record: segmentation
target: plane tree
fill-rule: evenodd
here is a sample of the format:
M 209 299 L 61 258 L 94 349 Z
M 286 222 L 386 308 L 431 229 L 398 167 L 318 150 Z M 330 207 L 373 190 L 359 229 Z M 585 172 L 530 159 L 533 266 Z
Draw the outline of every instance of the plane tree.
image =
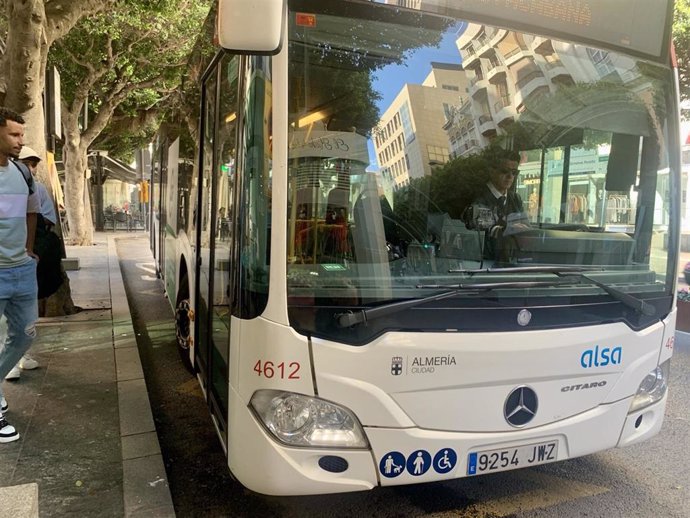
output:
M 0 104 L 21 113 L 26 121 L 26 131 L 25 142 L 42 155 L 46 149 L 43 95 L 48 55 L 52 45 L 71 31 L 79 20 L 113 4 L 115 0 L 0 0 Z M 63 269 L 63 283 L 55 294 L 41 301 L 40 310 L 42 316 L 70 314 L 77 310 L 72 300 L 69 279 Z M 44 162 L 40 162 L 37 176 L 46 186 L 50 186 Z
M 43 110 L 43 92 L 48 54 L 53 44 L 72 30 L 79 20 L 113 4 L 115 0 L 0 0 L 0 32 L 4 37 L 0 59 L 0 104 L 21 113 L 26 121 L 26 142 L 41 155 L 45 150 L 45 124 Z M 41 167 L 39 171 L 39 178 L 46 180 L 45 173 Z
M 63 160 L 65 167 L 65 202 L 72 244 L 90 244 L 92 237 L 90 209 L 84 193 L 89 150 L 99 136 L 105 142 L 119 134 L 146 132 L 156 125 L 152 123 L 166 108 L 166 102 L 179 85 L 186 73 L 185 63 L 209 9 L 209 0 L 130 0 L 117 2 L 112 8 L 80 21 L 75 29 L 53 46 L 48 62 L 60 67 L 62 84 Z M 84 124 L 83 112 L 89 112 L 88 123 Z

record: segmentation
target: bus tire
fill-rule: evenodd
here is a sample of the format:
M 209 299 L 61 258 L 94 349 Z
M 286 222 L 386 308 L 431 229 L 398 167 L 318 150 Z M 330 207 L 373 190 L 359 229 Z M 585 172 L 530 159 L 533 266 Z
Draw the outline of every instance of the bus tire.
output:
M 175 325 L 177 349 L 181 359 L 186 368 L 190 373 L 194 374 L 194 368 L 190 356 L 190 349 L 193 338 L 191 335 L 191 324 L 194 317 L 189 298 L 188 289 L 179 293 L 175 313 Z M 183 279 L 183 287 L 186 287 L 186 283 Z

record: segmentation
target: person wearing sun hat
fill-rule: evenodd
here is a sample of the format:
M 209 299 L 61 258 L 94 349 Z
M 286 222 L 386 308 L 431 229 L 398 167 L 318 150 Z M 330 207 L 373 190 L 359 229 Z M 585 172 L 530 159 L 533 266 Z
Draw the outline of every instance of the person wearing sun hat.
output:
M 34 183 L 36 186 L 40 202 L 40 212 L 46 224 L 51 227 L 57 223 L 57 216 L 52 198 L 49 194 L 47 188 L 35 178 L 38 164 L 41 160 L 36 151 L 25 145 L 20 153 L 18 157 L 29 169 L 34 177 Z
M 35 178 L 36 171 L 38 164 L 41 160 L 37 152 L 28 146 L 23 146 L 18 158 L 21 161 L 28 167 L 34 177 L 34 188 L 39 197 L 40 207 L 40 213 L 43 219 L 43 223 L 39 220 L 38 225 L 43 225 L 48 230 L 55 225 L 57 218 L 53 203 L 46 187 Z M 28 354 L 24 354 L 20 360 L 10 371 L 4 378 L 9 381 L 14 381 L 19 379 L 21 374 L 21 370 L 31 370 L 39 367 L 38 362 Z
M 44 312 L 46 299 L 56 292 L 63 283 L 65 275 L 61 265 L 63 256 L 64 246 L 58 233 L 54 229 L 59 220 L 53 199 L 44 185 L 35 179 L 38 164 L 41 160 L 37 152 L 28 146 L 24 146 L 18 157 L 31 172 L 40 204 L 40 211 L 38 215 L 35 242 L 35 250 L 41 259 L 37 267 L 39 312 Z M 24 369 L 31 369 L 34 362 L 26 361 L 19 366 Z

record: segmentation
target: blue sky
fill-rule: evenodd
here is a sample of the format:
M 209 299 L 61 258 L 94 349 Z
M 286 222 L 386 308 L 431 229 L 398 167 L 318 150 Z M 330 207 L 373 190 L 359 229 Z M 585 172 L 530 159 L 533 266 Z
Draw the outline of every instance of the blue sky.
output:
M 373 85 L 375 90 L 383 96 L 378 103 L 381 115 L 392 102 L 406 83 L 419 84 L 424 80 L 431 70 L 430 63 L 437 62 L 461 64 L 461 57 L 455 43 L 456 40 L 466 27 L 465 22 L 460 22 L 454 30 L 448 31 L 439 48 L 426 48 L 418 50 L 407 59 L 405 65 L 395 65 L 386 67 L 375 75 Z M 370 139 L 368 144 L 369 154 L 373 161 L 367 170 L 374 171 L 379 170 L 375 155 L 373 144 Z
M 375 76 L 374 86 L 376 90 L 384 95 L 379 104 L 382 113 L 390 104 L 406 82 L 416 84 L 421 83 L 430 71 L 430 65 L 431 61 L 461 64 L 461 58 L 454 41 L 465 28 L 465 22 L 460 22 L 455 31 L 448 31 L 439 48 L 427 48 L 418 50 L 406 61 L 406 65 L 396 65 L 387 67 Z

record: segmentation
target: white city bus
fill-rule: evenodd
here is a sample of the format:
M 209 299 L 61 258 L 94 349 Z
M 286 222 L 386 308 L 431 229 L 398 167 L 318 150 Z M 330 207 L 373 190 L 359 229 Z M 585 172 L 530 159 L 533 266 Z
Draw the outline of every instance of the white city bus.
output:
M 334 493 L 479 475 L 568 459 L 649 439 L 662 427 L 675 328 L 675 297 L 681 199 L 677 83 L 670 53 L 671 1 L 553 1 L 422 0 L 414 2 L 335 0 L 221 0 L 218 17 L 219 50 L 202 79 L 197 154 L 183 140 L 163 141 L 156 150 L 153 247 L 176 318 L 179 345 L 201 384 L 233 475 L 250 490 L 275 495 Z M 522 210 L 496 234 L 476 224 L 467 194 L 486 185 L 489 150 L 497 146 L 514 153 L 512 191 L 522 199 Z

